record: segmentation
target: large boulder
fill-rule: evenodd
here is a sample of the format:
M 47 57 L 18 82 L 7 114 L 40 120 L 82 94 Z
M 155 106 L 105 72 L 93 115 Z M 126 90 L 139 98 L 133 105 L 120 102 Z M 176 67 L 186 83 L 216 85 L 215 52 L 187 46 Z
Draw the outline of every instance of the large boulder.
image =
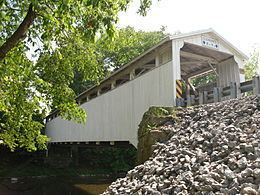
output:
M 142 120 L 139 125 L 138 134 L 137 160 L 137 164 L 140 164 L 145 162 L 152 154 L 153 149 L 153 145 L 158 142 L 163 142 L 169 139 L 169 133 L 171 132 L 160 128 L 160 126 L 167 124 L 170 125 L 174 124 L 177 118 L 174 109 L 170 108 L 154 107 L 150 107 L 148 111 L 144 113 Z

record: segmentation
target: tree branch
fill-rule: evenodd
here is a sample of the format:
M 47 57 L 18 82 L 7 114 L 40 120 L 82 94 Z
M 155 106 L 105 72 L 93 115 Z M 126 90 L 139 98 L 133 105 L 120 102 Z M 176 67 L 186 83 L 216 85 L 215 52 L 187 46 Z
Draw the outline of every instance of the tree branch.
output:
M 33 7 L 31 3 L 24 19 L 17 29 L 6 41 L 0 48 L 0 60 L 3 60 L 8 52 L 12 49 L 24 38 L 25 38 L 26 34 L 27 33 L 29 28 L 32 24 L 34 20 L 36 17 L 36 13 L 33 9 Z

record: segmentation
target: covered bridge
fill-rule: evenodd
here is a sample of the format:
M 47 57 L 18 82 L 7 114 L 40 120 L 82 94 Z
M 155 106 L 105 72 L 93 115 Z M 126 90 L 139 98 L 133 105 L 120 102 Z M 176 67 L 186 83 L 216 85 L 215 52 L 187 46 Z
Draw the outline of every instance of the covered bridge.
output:
M 189 90 L 191 89 L 190 79 L 199 75 L 213 73 L 217 76 L 215 86 L 222 87 L 230 86 L 230 82 L 234 82 L 239 89 L 240 82 L 244 80 L 244 62 L 248 57 L 212 29 L 208 29 L 200 31 L 176 35 L 167 37 L 157 44 L 133 60 L 116 71 L 98 85 L 94 86 L 81 94 L 77 97 L 77 101 L 87 112 L 88 116 L 86 124 L 78 124 L 74 122 L 64 120 L 55 112 L 47 117 L 46 128 L 46 133 L 52 143 L 82 143 L 86 144 L 93 143 L 99 144 L 102 143 L 128 142 L 137 147 L 137 130 L 143 114 L 151 106 L 167 106 L 171 107 L 176 105 L 176 96 L 180 95 L 176 86 L 176 81 L 181 80 L 187 83 L 187 94 L 193 93 Z

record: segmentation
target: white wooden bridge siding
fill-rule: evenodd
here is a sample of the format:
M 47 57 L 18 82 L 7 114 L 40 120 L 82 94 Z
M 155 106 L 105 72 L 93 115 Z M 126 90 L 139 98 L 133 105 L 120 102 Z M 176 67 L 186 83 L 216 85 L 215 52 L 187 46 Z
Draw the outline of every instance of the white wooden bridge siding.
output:
M 222 73 L 226 73 L 224 74 L 219 74 L 219 79 L 217 80 L 218 86 L 224 87 L 229 86 L 230 86 L 230 82 L 236 82 L 239 86 L 240 82 L 241 81 L 245 81 L 240 78 L 240 77 L 238 65 L 234 59 L 232 58 L 218 64 L 217 68 L 217 72 Z
M 187 36 L 182 36 L 173 38 L 170 50 L 171 53 L 160 53 L 164 51 L 159 51 L 159 54 L 162 54 L 162 61 L 171 60 L 167 63 L 157 67 L 144 74 L 93 99 L 81 105 L 87 111 L 88 115 L 86 124 L 77 124 L 73 122 L 64 120 L 58 117 L 46 123 L 46 135 L 51 138 L 51 142 L 81 142 L 124 141 L 129 141 L 135 146 L 137 146 L 137 129 L 144 113 L 151 106 L 173 106 L 175 99 L 175 80 L 181 78 L 180 57 L 180 50 L 186 42 L 204 47 L 201 42 L 204 35 L 217 40 L 220 47 L 216 50 L 233 55 L 234 57 L 227 60 L 216 65 L 217 71 L 220 76 L 218 82 L 218 86 L 229 86 L 231 81 L 239 83 L 243 80 L 243 76 L 239 72 L 239 68 L 244 68 L 244 57 L 239 54 L 239 51 L 231 47 L 229 43 L 213 32 L 211 33 L 196 34 Z M 157 53 L 156 61 L 159 59 Z
M 107 141 L 130 141 L 135 146 L 137 146 L 137 133 L 138 125 L 140 122 L 144 113 L 151 105 L 166 106 L 173 106 L 173 89 L 172 60 L 166 64 L 160 66 L 141 76 L 91 100 L 83 104 L 82 107 L 87 111 L 88 115 L 87 121 L 85 125 L 75 123 L 70 121 L 66 121 L 58 117 L 48 122 L 46 129 L 46 134 L 51 138 L 51 142 L 64 142 Z

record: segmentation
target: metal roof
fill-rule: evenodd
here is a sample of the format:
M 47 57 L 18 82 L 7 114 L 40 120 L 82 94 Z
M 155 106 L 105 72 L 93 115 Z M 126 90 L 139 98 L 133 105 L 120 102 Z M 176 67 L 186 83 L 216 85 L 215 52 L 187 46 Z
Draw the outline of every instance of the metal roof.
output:
M 220 41 L 230 49 L 234 51 L 237 55 L 241 57 L 242 59 L 247 60 L 248 58 L 245 54 L 238 49 L 232 44 L 225 39 L 214 30 L 211 28 L 207 29 L 201 30 L 198 31 L 194 31 L 189 33 L 183 33 L 181 34 L 168 36 L 166 37 L 161 41 L 157 44 L 152 47 L 137 57 L 132 60 L 128 63 L 122 66 L 122 67 L 115 71 L 110 75 L 106 78 L 101 81 L 100 84 L 105 82 L 109 80 L 114 76 L 121 72 L 123 70 L 130 66 L 137 61 L 146 55 L 150 53 L 156 49 L 157 48 L 169 41 L 173 40 L 182 39 L 189 37 L 198 35 L 202 34 L 206 34 L 209 33 L 219 39 L 219 41 Z M 88 91 L 92 90 L 93 89 L 98 86 L 94 85 L 96 86 L 94 86 L 78 95 L 76 99 L 77 99 L 84 95 Z

